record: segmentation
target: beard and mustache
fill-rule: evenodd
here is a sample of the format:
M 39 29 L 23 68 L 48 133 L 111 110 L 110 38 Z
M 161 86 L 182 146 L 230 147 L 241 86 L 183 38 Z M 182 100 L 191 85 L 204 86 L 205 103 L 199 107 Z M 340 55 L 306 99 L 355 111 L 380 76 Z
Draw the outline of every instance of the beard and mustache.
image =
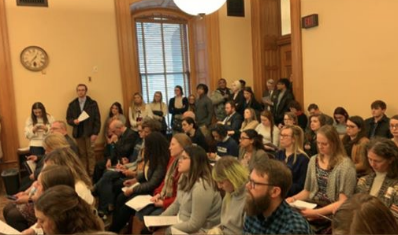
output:
M 246 198 L 245 211 L 248 216 L 255 216 L 263 214 L 264 211 L 268 209 L 271 203 L 271 196 L 269 191 L 267 191 L 267 193 L 265 195 L 258 198 L 254 198 L 253 194 L 249 191 L 247 191 L 246 196 Z

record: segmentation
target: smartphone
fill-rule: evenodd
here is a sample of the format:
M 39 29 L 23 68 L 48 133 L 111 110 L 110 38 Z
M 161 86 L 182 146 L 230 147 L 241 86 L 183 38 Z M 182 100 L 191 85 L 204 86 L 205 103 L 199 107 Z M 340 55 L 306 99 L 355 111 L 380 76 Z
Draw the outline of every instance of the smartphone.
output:
M 18 199 L 19 198 L 13 195 L 7 195 L 7 197 L 6 195 L 7 199 L 12 200 L 14 201 Z

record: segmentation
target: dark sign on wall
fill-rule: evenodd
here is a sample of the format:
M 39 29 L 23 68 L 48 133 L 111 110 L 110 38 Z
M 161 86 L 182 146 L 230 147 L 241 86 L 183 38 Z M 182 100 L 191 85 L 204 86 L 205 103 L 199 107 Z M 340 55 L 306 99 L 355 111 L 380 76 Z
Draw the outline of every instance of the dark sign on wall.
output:
M 244 17 L 245 17 L 244 0 L 227 0 L 227 16 Z
M 318 14 L 313 14 L 311 15 L 310 15 L 302 17 L 302 28 L 306 28 L 305 29 L 314 27 L 318 26 Z

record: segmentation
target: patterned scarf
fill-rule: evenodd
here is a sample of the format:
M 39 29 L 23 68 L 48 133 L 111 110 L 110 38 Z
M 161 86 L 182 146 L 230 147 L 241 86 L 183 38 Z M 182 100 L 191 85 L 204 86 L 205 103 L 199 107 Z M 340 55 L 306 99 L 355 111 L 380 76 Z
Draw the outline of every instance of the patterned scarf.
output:
M 174 179 L 175 181 L 174 176 L 177 170 L 178 162 L 179 157 L 175 157 L 174 161 L 171 164 L 166 174 L 164 181 L 165 182 L 160 195 L 161 195 L 162 198 L 168 198 L 173 196 L 174 188 L 173 190 Z

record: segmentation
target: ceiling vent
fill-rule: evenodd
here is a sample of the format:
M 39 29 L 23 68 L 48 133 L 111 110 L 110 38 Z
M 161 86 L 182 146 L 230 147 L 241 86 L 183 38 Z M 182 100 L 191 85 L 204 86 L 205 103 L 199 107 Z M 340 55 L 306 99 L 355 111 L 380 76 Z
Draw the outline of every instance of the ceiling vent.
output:
M 29 6 L 44 7 L 48 7 L 48 0 L 17 0 L 17 5 L 20 6 Z

